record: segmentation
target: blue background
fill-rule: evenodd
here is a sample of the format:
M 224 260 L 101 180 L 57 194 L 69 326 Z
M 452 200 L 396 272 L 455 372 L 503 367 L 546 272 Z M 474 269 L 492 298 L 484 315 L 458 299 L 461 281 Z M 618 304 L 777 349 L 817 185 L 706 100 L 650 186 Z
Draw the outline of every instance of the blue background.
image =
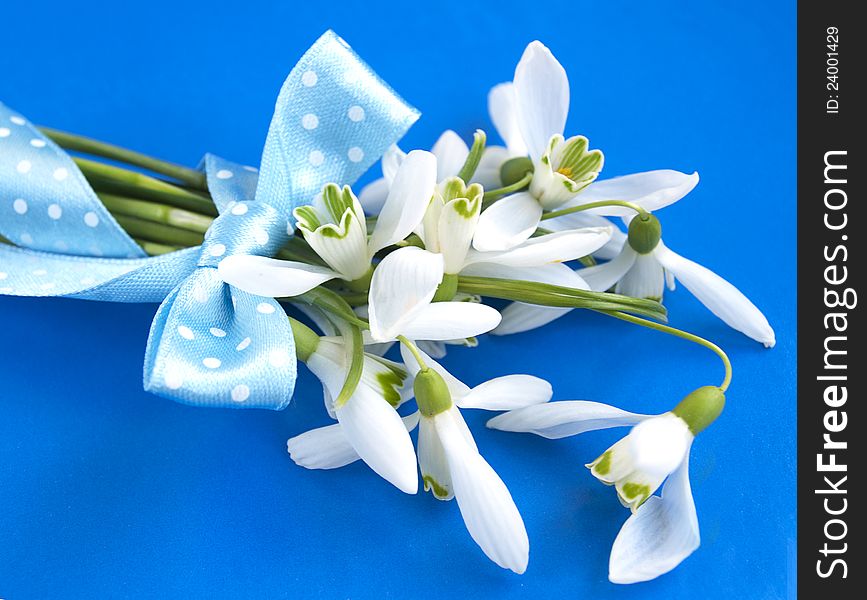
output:
M 675 571 L 649 583 L 619 588 L 606 580 L 609 545 L 629 513 L 582 467 L 622 434 L 615 430 L 559 441 L 488 431 L 478 410 L 468 418 L 482 452 L 510 487 L 531 537 L 531 562 L 524 577 L 504 571 L 487 561 L 464 530 L 456 504 L 400 494 L 361 464 L 330 472 L 309 472 L 293 465 L 285 450 L 286 438 L 327 422 L 316 380 L 304 370 L 294 404 L 282 412 L 193 409 L 148 395 L 140 387 L 144 345 L 155 306 L 0 297 L 0 598 L 186 597 L 405 597 L 784 598 L 792 593 L 795 523 L 795 2 L 477 3 L 464 0 L 362 4 L 276 2 L 188 3 L 176 1 L 139 3 L 4 3 L 0 20 L 0 98 L 36 122 L 87 134 L 191 165 L 207 150 L 239 161 L 257 164 L 277 90 L 297 57 L 325 28 L 334 28 L 392 85 L 424 113 L 403 147 L 429 147 L 443 128 L 453 127 L 467 139 L 477 125 L 491 131 L 485 96 L 490 85 L 509 79 L 526 42 L 541 38 L 565 65 L 573 88 L 568 132 L 585 134 L 606 153 L 605 177 L 658 168 L 700 171 L 702 183 L 687 199 L 661 213 L 667 245 L 728 277 L 764 310 L 777 331 L 778 346 L 770 351 L 723 326 L 682 289 L 666 298 L 673 324 L 720 342 L 730 353 L 736 372 L 724 415 L 694 446 L 690 470 L 702 529 L 702 546 Z M 445 364 L 470 385 L 509 372 L 530 372 L 553 381 L 557 399 L 588 398 L 643 411 L 665 411 L 690 390 L 722 376 L 717 359 L 697 346 L 596 315 L 576 313 L 540 331 L 511 338 L 486 338 L 477 350 L 454 350 Z

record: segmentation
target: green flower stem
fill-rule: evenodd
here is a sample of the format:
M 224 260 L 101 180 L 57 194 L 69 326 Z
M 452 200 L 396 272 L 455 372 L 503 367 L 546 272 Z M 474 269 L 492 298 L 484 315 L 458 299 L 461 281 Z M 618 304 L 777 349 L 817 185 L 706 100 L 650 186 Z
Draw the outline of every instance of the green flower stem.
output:
M 147 155 L 86 137 L 46 127 L 40 127 L 41 132 L 65 149 L 102 157 L 142 168 L 176 180 L 198 190 L 207 191 L 206 177 L 203 172 L 151 157 Z
M 482 157 L 486 144 L 486 135 L 483 130 L 479 129 L 474 133 L 474 139 L 473 144 L 465 161 L 457 176 L 465 182 L 469 182 L 475 173 Z
M 732 376 L 732 366 L 730 361 L 725 352 L 717 345 L 705 339 L 690 333 L 662 324 L 644 319 L 617 311 L 600 311 L 615 318 L 675 336 L 692 342 L 700 345 L 714 352 L 720 358 L 723 363 L 725 371 L 725 375 L 722 383 L 720 384 L 719 388 L 723 393 L 727 390 L 731 382 Z
M 640 215 L 645 216 L 651 213 L 636 203 L 620 200 L 603 200 L 563 209 L 547 212 L 542 215 L 541 220 L 551 219 L 583 211 L 591 209 L 612 206 L 618 206 L 628 208 L 634 210 Z
M 580 308 L 607 311 L 626 311 L 662 321 L 668 319 L 666 310 L 660 303 L 650 300 L 633 298 L 606 292 L 595 292 L 535 282 L 479 277 L 460 276 L 458 283 L 459 292 L 546 306 Z
M 203 235 L 190 231 L 121 214 L 112 213 L 119 225 L 132 237 L 171 246 L 184 247 L 191 247 L 201 245 L 203 241 Z
M 97 193 L 99 198 L 109 211 L 113 213 L 137 218 L 143 220 L 161 223 L 177 228 L 204 234 L 213 222 L 213 218 L 189 211 L 162 204 L 156 203 L 105 193 Z
M 485 208 L 493 202 L 501 197 L 521 190 L 528 186 L 532 180 L 533 176 L 533 172 L 529 172 L 522 178 L 513 184 L 501 188 L 485 191 L 483 197 L 483 202 Z
M 415 359 L 419 365 L 420 370 L 424 371 L 428 368 L 422 356 L 420 351 L 414 343 L 403 335 L 397 336 L 398 341 L 408 349 Z
M 137 238 L 133 238 L 136 243 L 150 256 L 155 256 L 177 251 L 182 249 L 181 247 L 163 244 Z
M 211 199 L 207 196 L 187 190 L 162 180 L 137 172 L 74 156 L 73 160 L 97 192 L 105 192 L 159 202 L 205 215 L 216 216 L 218 212 Z
M 314 331 L 303 323 L 291 317 L 288 317 L 293 334 L 297 358 L 306 363 L 318 347 L 320 338 Z

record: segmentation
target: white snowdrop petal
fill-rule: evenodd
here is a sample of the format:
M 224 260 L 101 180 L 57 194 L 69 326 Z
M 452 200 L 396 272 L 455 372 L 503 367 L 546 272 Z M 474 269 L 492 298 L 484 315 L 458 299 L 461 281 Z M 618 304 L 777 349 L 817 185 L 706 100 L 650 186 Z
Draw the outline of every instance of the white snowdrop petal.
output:
M 505 431 L 533 433 L 551 439 L 557 439 L 591 431 L 624 426 L 632 426 L 652 416 L 628 412 L 606 404 L 588 401 L 561 401 L 536 405 L 518 409 L 495 417 L 486 422 L 489 428 Z
M 225 257 L 218 265 L 219 274 L 223 281 L 250 293 L 273 297 L 287 297 L 300 295 L 329 280 L 338 277 L 337 273 L 327 268 L 294 261 L 284 261 L 265 257 L 241 255 Z
M 551 399 L 553 392 L 551 384 L 543 379 L 528 375 L 519 374 L 500 377 L 489 380 L 475 387 L 465 396 L 455 403 L 462 408 L 478 408 L 488 410 L 510 410 L 547 402 Z
M 399 167 L 390 186 L 390 191 L 381 210 L 369 243 L 369 251 L 370 255 L 385 247 L 403 239 L 412 232 L 421 221 L 433 193 L 436 182 L 436 158 L 429 152 L 416 150 L 409 153 Z
M 493 308 L 483 304 L 464 302 L 436 302 L 425 306 L 403 325 L 401 332 L 410 339 L 437 340 L 451 340 L 476 336 L 489 331 L 496 327 L 501 319 L 500 313 Z
M 467 262 L 493 262 L 503 265 L 519 267 L 534 267 L 556 262 L 565 262 L 589 255 L 606 243 L 611 235 L 612 229 L 607 227 L 599 228 L 594 227 L 552 233 L 530 239 L 508 250 L 500 252 L 473 252 L 467 256 Z
M 364 462 L 382 477 L 406 493 L 413 494 L 417 492 L 418 486 L 415 451 L 405 425 L 396 411 L 384 398 L 365 386 L 360 386 L 349 400 L 343 405 L 335 408 L 336 416 L 349 442 Z M 333 395 L 340 390 L 331 389 Z
M 616 285 L 626 274 L 632 267 L 638 255 L 628 244 L 624 244 L 620 253 L 613 259 L 606 263 L 582 269 L 577 272 L 589 286 L 592 291 L 603 292 L 607 291 Z
M 454 409 L 435 416 L 436 429 L 448 462 L 454 493 L 467 529 L 473 539 L 490 559 L 500 566 L 520 574 L 526 570 L 529 557 L 529 542 L 522 518 L 506 486 L 494 470 L 467 442 L 452 413 L 458 410 Z
M 625 522 L 613 544 L 609 562 L 609 579 L 614 583 L 632 583 L 650 580 L 672 570 L 700 546 L 699 526 L 688 474 L 689 451 L 687 451 L 680 466 L 670 475 L 663 488 L 661 497 L 653 496 L 644 503 Z
M 662 266 L 653 254 L 644 255 L 636 253 L 634 262 L 630 269 L 624 274 L 615 286 L 616 293 L 637 298 L 646 298 L 661 301 L 665 286 L 664 271 Z
M 360 459 L 359 455 L 351 445 L 340 424 L 336 424 L 311 430 L 292 438 L 287 441 L 287 449 L 292 459 L 297 465 L 309 469 L 333 469 L 345 466 Z
M 650 211 L 655 211 L 675 203 L 694 189 L 699 181 L 698 173 L 687 174 L 673 170 L 655 170 L 602 180 L 598 180 L 589 185 L 569 206 L 586 204 L 604 200 L 617 199 L 633 202 Z M 599 215 L 626 217 L 634 215 L 634 211 L 625 207 L 610 206 L 591 209 L 587 211 Z
M 418 462 L 423 481 L 425 491 L 429 491 L 437 498 L 441 500 L 451 500 L 454 495 L 449 467 L 444 450 L 432 418 L 422 417 L 419 421 L 418 444 Z
M 548 324 L 572 311 L 572 308 L 539 306 L 517 302 L 513 302 L 501 311 L 502 320 L 499 326 L 490 333 L 494 335 L 507 335 L 529 331 Z
M 490 91 L 488 95 L 488 110 L 492 121 L 497 132 L 506 144 L 509 154 L 513 156 L 526 156 L 528 151 L 520 130 L 518 119 L 514 86 L 512 82 L 497 84 Z
M 392 252 L 381 261 L 374 271 L 369 292 L 369 313 L 370 333 L 375 341 L 388 341 L 403 332 L 404 324 L 410 321 L 430 303 L 443 276 L 443 256 L 414 247 L 406 247 Z
M 473 247 L 480 252 L 503 251 L 510 249 L 529 239 L 538 226 L 542 211 L 542 207 L 534 197 L 527 192 L 521 192 L 500 199 L 481 213 L 473 242 Z
M 528 45 L 517 66 L 514 77 L 514 90 L 519 128 L 532 158 L 537 159 L 544 153 L 550 137 L 555 134 L 563 134 L 569 106 L 569 85 L 566 72 L 547 47 L 537 40 Z
M 456 176 L 466 160 L 469 153 L 469 149 L 466 143 L 452 130 L 446 130 L 440 136 L 431 149 L 431 153 L 436 157 L 437 163 L 437 170 L 436 181 L 442 181 L 449 177 Z
M 437 235 L 440 245 L 440 251 L 444 256 L 444 272 L 455 274 L 459 272 L 464 265 L 465 259 L 470 248 L 479 217 L 481 206 L 481 197 L 473 205 L 466 198 L 459 198 L 450 201 L 443 206 L 437 225 Z M 468 217 L 466 213 L 468 209 L 471 211 Z
M 706 268 L 675 253 L 660 243 L 653 255 L 698 299 L 714 314 L 731 327 L 768 347 L 775 346 L 775 333 L 765 316 L 743 293 L 730 283 Z
M 365 213 L 369 215 L 378 215 L 382 208 L 388 195 L 389 187 L 388 181 L 384 178 L 379 178 L 363 187 L 358 197 L 360 203 Z

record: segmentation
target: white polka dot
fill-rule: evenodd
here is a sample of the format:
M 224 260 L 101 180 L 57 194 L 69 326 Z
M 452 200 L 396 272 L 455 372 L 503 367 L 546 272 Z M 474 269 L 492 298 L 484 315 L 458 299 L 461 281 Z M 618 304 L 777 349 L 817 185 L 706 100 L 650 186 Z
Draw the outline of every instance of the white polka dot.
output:
M 250 344 L 251 342 L 251 338 L 247 337 L 239 343 L 236 347 L 236 351 L 242 351 L 247 348 Z
M 258 171 L 259 170 L 255 167 L 251 166 L 244 166 L 243 168 L 246 170 L 250 172 L 257 173 Z
M 58 181 L 64 181 L 68 176 L 68 172 L 66 168 L 61 167 L 57 169 L 53 172 L 53 178 Z
M 264 245 L 268 243 L 269 237 L 268 233 L 260 229 L 258 229 L 253 232 L 253 237 L 257 244 Z
M 4 280 L 8 278 L 8 274 L 5 272 L 0 272 L 0 281 Z
M 96 281 L 94 278 L 86 277 L 87 278 L 83 278 L 80 280 L 80 284 L 83 285 L 87 286 L 96 283 Z
M 179 325 L 177 329 L 179 335 L 188 340 L 193 340 L 195 337 L 194 332 L 188 327 L 183 325 Z
M 203 286 L 198 286 L 193 289 L 191 294 L 196 301 L 203 304 L 207 302 L 209 298 L 207 291 Z
M 248 386 L 244 384 L 238 384 L 232 389 L 231 393 L 231 397 L 233 401 L 238 402 L 244 402 L 249 398 L 250 394 L 250 390 Z
M 0 129 L 0 138 L 4 138 L 9 136 L 11 133 L 10 129 L 6 128 L 7 127 L 3 127 L 1 128 Z
M 357 105 L 352 105 L 348 110 L 348 118 L 354 122 L 358 122 L 362 121 L 365 117 L 365 112 L 362 107 Z
M 42 148 L 46 146 L 46 142 L 44 140 L 37 138 L 35 138 L 30 140 L 30 145 L 36 148 Z
M 364 157 L 364 153 L 362 149 L 358 147 L 352 147 L 348 150 L 347 155 L 350 161 L 355 162 L 360 162 Z
M 220 328 L 212 327 L 209 331 L 213 336 L 222 338 L 226 336 L 226 332 Z
M 324 156 L 322 152 L 318 150 L 314 150 L 309 153 L 308 158 L 309 163 L 314 166 L 320 166 L 324 161 Z
M 46 290 L 53 289 L 56 285 L 52 282 L 48 282 L 40 285 L 41 290 Z
M 308 113 L 303 116 L 301 120 L 302 127 L 307 130 L 312 130 L 317 128 L 319 124 L 319 119 L 316 114 Z
M 221 363 L 220 359 L 213 357 L 210 357 L 203 359 L 202 363 L 206 367 L 210 369 L 216 369 L 220 367 L 222 363 Z
M 30 161 L 26 160 L 22 160 L 17 164 L 16 169 L 18 173 L 23 174 L 28 173 L 31 169 L 32 165 Z
M 273 366 L 277 368 L 281 368 L 286 366 L 290 362 L 289 356 L 287 352 L 283 350 L 272 350 L 269 355 L 269 363 Z
M 184 382 L 182 373 L 177 367 L 168 367 L 164 375 L 164 382 L 167 387 L 174 390 L 182 387 Z
M 217 171 L 216 176 L 218 179 L 222 179 L 223 180 L 232 178 L 234 174 L 232 171 L 226 169 L 222 169 Z
M 84 222 L 87 226 L 92 227 L 96 227 L 99 223 L 99 218 L 97 214 L 93 212 L 87 212 L 84 216 Z
M 28 204 L 24 199 L 18 198 L 13 201 L 13 210 L 17 213 L 22 215 L 26 213 L 28 209 Z
M 262 314 L 271 314 L 275 312 L 274 306 L 265 302 L 263 302 L 257 305 L 257 311 Z
M 24 125 L 26 121 L 22 118 L 18 116 L 13 116 L 9 118 L 11 122 L 16 125 Z
M 36 276 L 43 276 L 47 274 L 47 270 L 43 269 L 39 269 L 32 271 L 32 274 Z
M 60 251 L 64 252 L 69 249 L 68 245 L 65 241 L 61 240 L 57 240 L 54 244 L 55 248 Z
M 210 254 L 215 257 L 222 256 L 226 251 L 226 245 L 217 243 L 210 247 Z
M 50 205 L 47 210 L 48 215 L 51 219 L 56 220 L 60 219 L 63 211 L 61 206 L 55 203 Z
M 33 244 L 33 238 L 29 233 L 25 232 L 21 234 L 20 233 L 20 238 L 21 242 L 28 245 Z
M 304 72 L 301 79 L 304 86 L 309 87 L 315 86 L 318 80 L 318 74 L 314 71 L 311 70 Z
M 238 216 L 244 215 L 248 212 L 249 208 L 245 203 L 239 203 L 233 206 L 231 210 L 231 214 Z

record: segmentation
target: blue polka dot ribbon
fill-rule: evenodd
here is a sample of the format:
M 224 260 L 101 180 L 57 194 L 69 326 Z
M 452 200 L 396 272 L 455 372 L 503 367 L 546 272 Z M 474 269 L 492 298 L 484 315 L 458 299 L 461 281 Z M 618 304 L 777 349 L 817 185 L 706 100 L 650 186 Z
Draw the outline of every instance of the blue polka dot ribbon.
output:
M 207 154 L 201 164 L 218 213 L 201 246 L 150 258 L 121 228 L 100 201 L 70 157 L 19 114 L 0 104 L 0 234 L 15 245 L 0 244 L 0 294 L 27 296 L 58 296 L 117 302 L 161 302 L 150 330 L 144 364 L 145 389 L 191 405 L 283 409 L 291 399 L 296 377 L 294 342 L 286 315 L 275 300 L 246 293 L 221 281 L 216 267 L 223 258 L 234 254 L 273 255 L 286 243 L 293 231 L 292 209 L 310 202 L 326 182 L 351 184 L 406 132 L 419 116 L 335 34 L 329 30 L 304 55 L 290 73 L 280 91 L 266 139 L 259 171 Z

